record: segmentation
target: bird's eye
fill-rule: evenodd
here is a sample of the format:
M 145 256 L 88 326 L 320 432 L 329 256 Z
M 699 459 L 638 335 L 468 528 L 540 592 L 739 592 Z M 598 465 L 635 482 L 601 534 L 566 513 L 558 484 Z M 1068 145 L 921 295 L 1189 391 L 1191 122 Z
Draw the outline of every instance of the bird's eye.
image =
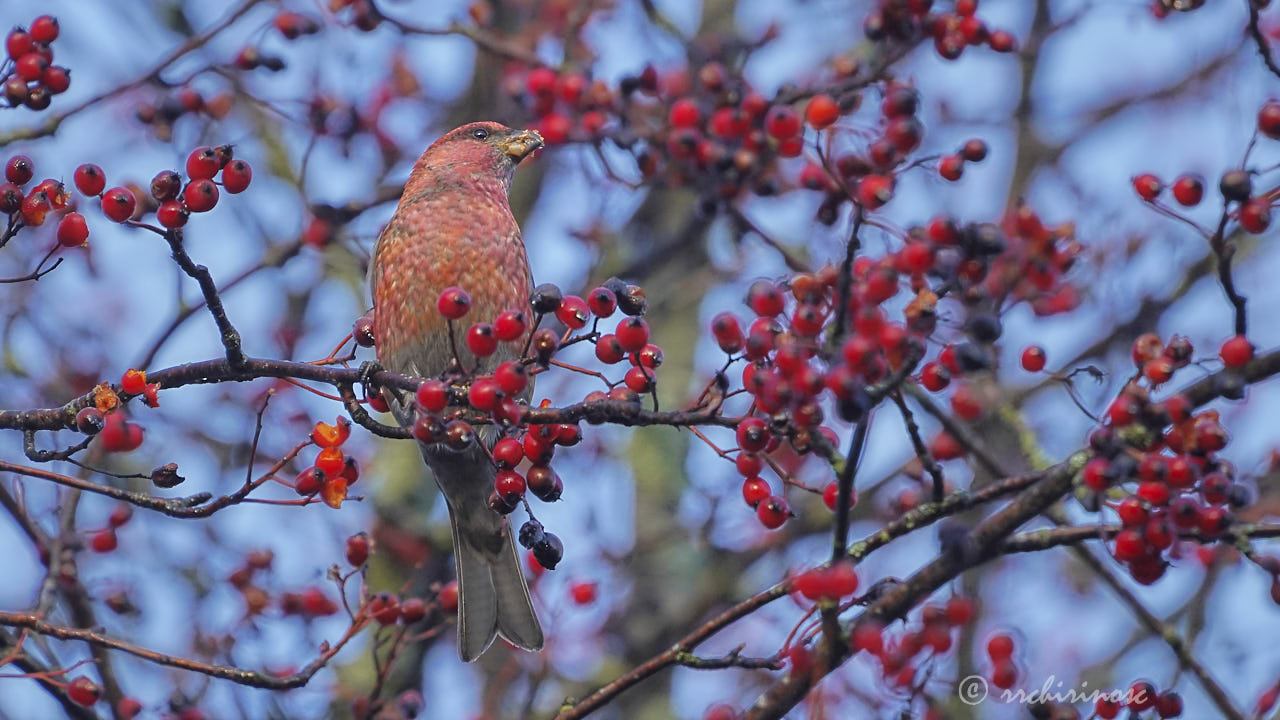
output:
M 489 132 L 482 128 L 478 128 L 473 130 L 471 134 L 475 139 L 480 140 L 486 140 L 489 136 Z

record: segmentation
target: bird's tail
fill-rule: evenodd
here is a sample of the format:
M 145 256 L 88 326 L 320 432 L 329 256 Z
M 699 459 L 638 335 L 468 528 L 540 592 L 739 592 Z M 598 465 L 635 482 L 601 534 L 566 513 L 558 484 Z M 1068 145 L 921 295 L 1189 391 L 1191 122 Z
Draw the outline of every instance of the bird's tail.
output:
M 509 523 L 487 505 L 496 469 L 483 450 L 457 454 L 423 449 L 449 507 L 459 588 L 458 619 L 459 652 L 464 661 L 469 662 L 480 656 L 498 635 L 521 649 L 533 651 L 541 649 L 544 642 L 543 632 L 534 610 Z
M 460 530 L 459 513 L 455 511 L 451 516 L 459 589 L 459 651 L 463 661 L 470 662 L 480 656 L 499 635 L 518 647 L 532 651 L 541 649 L 544 642 L 543 632 L 534 610 L 513 539 L 509 530 L 503 543 L 497 549 L 483 547 L 473 542 L 472 538 Z

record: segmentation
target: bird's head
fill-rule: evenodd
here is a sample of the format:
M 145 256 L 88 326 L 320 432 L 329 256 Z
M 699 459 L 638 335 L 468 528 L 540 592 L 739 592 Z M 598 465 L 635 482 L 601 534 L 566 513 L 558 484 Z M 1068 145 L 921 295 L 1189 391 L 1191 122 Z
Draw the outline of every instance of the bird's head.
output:
M 517 165 L 544 145 L 541 135 L 536 130 L 521 130 L 509 128 L 499 123 L 486 121 L 467 124 L 448 132 L 431 145 L 418 162 L 418 168 L 429 168 L 439 172 L 490 175 L 508 183 Z

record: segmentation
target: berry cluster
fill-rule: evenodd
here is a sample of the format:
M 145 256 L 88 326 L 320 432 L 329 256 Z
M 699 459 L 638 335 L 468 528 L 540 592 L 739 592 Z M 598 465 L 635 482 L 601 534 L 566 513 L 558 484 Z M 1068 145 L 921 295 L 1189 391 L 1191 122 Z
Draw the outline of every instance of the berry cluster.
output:
M 309 439 L 320 449 L 312 465 L 297 475 L 294 482 L 294 490 L 301 496 L 310 497 L 318 494 L 329 507 L 338 508 L 346 497 L 349 487 L 359 479 L 359 467 L 355 458 L 344 454 L 342 446 L 350 435 L 350 420 L 340 415 L 333 425 L 317 421 Z
M 63 183 L 52 178 L 46 178 L 28 189 L 24 189 L 35 177 L 35 165 L 32 159 L 24 154 L 11 156 L 5 166 L 5 182 L 0 185 L 0 213 L 8 215 L 9 235 L 21 227 L 38 227 L 45 223 L 50 213 L 55 213 L 59 218 L 56 233 L 58 243 L 64 247 L 79 247 L 87 242 L 89 235 L 88 225 L 83 215 L 73 210 L 70 204 L 71 199 Z
M 412 433 L 418 441 L 462 453 L 478 445 L 476 422 L 494 424 L 501 434 L 488 451 L 495 467 L 495 481 L 489 497 L 490 508 L 507 515 L 523 504 L 532 517 L 520 529 L 518 538 L 542 567 L 553 570 L 563 555 L 563 542 L 535 519 L 525 499 L 527 492 L 547 503 L 560 499 L 564 483 L 550 465 L 556 448 L 577 445 L 583 437 L 578 423 L 529 424 L 526 399 L 531 376 L 549 369 L 554 355 L 563 348 L 584 342 L 594 344 L 596 359 L 610 365 L 628 361 L 631 367 L 620 380 L 610 381 L 601 374 L 556 361 L 558 365 L 602 378 L 608 389 L 587 393 L 583 402 L 610 400 L 639 405 L 641 394 L 656 392 L 656 371 L 664 358 L 660 347 L 649 342 L 649 329 L 642 316 L 647 307 L 642 289 L 613 278 L 582 296 L 565 295 L 555 285 L 543 284 L 531 294 L 529 311 L 511 308 L 491 320 L 472 323 L 462 335 L 464 354 L 456 345 L 455 324 L 469 314 L 473 302 L 462 288 L 450 287 L 439 295 L 436 309 L 449 325 L 456 352 L 451 370 L 422 382 L 415 391 Z M 372 347 L 377 341 L 377 315 L 372 312 L 354 322 L 352 337 L 359 347 Z M 498 364 L 491 373 L 481 374 L 470 368 L 495 355 L 514 358 Z M 373 409 L 385 412 L 390 408 L 382 394 L 374 388 L 367 399 Z M 612 333 L 601 332 L 600 322 L 620 313 L 622 317 Z M 546 318 L 553 318 L 568 329 L 563 335 L 541 325 Z
M 908 85 L 889 83 L 883 89 L 875 133 L 863 150 L 841 154 L 828 167 L 811 161 L 801 171 L 799 183 L 804 188 L 825 192 L 825 198 L 818 211 L 818 220 L 830 225 L 838 218 L 840 206 L 847 200 L 868 211 L 879 209 L 893 198 L 899 175 L 922 161 L 908 162 L 912 153 L 920 147 L 924 137 L 924 126 L 916 116 L 921 104 L 917 91 Z M 972 138 L 954 152 L 937 159 L 936 167 L 938 174 L 948 181 L 959 181 L 967 162 L 981 162 L 989 152 L 986 143 Z M 818 95 L 811 99 L 805 115 L 816 130 L 827 125 L 814 122 L 815 104 L 824 123 L 831 116 L 823 111 L 830 99 L 824 95 Z
M 892 198 L 898 174 L 923 162 L 908 163 L 909 156 L 923 141 L 923 127 L 915 116 L 920 101 L 911 86 L 880 80 L 877 73 L 853 59 L 841 56 L 831 63 L 831 79 L 826 92 L 785 90 L 770 100 L 755 90 L 740 74 L 715 61 L 690 69 L 681 68 L 662 73 L 649 65 L 636 75 L 623 78 L 615 88 L 572 69 L 560 72 L 544 66 L 510 73 L 504 89 L 529 112 L 547 143 L 596 142 L 606 137 L 633 154 L 645 179 L 696 188 L 708 208 L 737 197 L 747 190 L 769 196 L 786 188 L 778 169 L 778 160 L 803 154 L 805 125 L 820 133 L 862 105 L 862 88 L 879 82 L 883 99 L 875 134 L 862 152 L 843 154 L 834 162 L 809 162 L 799 174 L 798 185 L 827 194 L 817 216 L 829 225 L 837 220 L 839 206 L 848 200 L 869 211 L 879 208 Z M 886 2 L 880 13 L 904 13 L 916 33 L 928 26 L 945 46 L 987 43 L 1001 50 L 1012 50 L 1012 38 L 1004 31 L 989 32 L 973 15 L 977 3 L 961 0 L 954 13 L 929 14 L 930 2 Z M 959 180 L 967 163 L 981 161 L 988 154 L 985 143 L 972 139 L 954 152 L 928 161 L 947 181 Z
M 1126 707 L 1131 712 L 1125 717 L 1141 717 L 1145 711 L 1154 711 L 1154 716 L 1160 718 L 1172 718 L 1181 716 L 1183 709 L 1182 697 L 1176 692 L 1171 690 L 1161 693 L 1150 681 L 1140 680 L 1133 683 L 1125 693 L 1114 692 L 1101 696 L 1095 701 L 1094 710 L 1095 716 L 1101 720 L 1115 720 Z
M 117 530 L 129 522 L 132 517 L 132 506 L 123 503 L 114 507 L 108 518 L 107 527 L 94 531 L 90 536 L 90 548 L 99 553 L 108 553 L 114 551 L 118 545 Z
M 824 426 L 824 397 L 829 393 L 839 418 L 854 423 L 925 358 L 927 339 L 934 336 L 942 294 L 955 293 L 971 314 L 964 323 L 965 339 L 948 344 L 913 378 L 932 393 L 946 389 L 954 378 L 995 368 L 995 345 L 1003 331 L 998 315 L 986 309 L 1006 299 L 1027 300 L 1038 313 L 1049 314 L 1072 309 L 1079 295 L 1063 278 L 1080 249 L 1067 227 L 1047 228 L 1027 206 L 1018 206 L 1001 225 L 973 224 L 961 227 L 945 216 L 908 231 L 901 248 L 880 258 L 859 257 L 852 263 L 845 306 L 840 308 L 840 270 L 833 266 L 793 277 L 785 287 L 763 280 L 751 285 L 746 302 L 757 316 L 746 329 L 731 312 L 715 316 L 709 329 L 731 364 L 743 360 L 742 387 L 755 403 L 750 414 L 738 423 L 736 467 L 744 479 L 742 495 L 766 528 L 777 528 L 790 516 L 789 504 L 760 477 L 767 456 L 785 440 L 800 454 L 831 447 L 836 440 L 831 428 Z M 951 398 L 952 410 L 962 419 L 975 421 L 983 412 L 982 402 L 966 383 L 958 383 Z M 931 455 L 940 461 L 959 457 L 964 450 L 949 434 L 939 433 L 929 445 Z M 915 295 L 901 310 L 901 321 L 892 319 L 885 307 L 906 285 Z M 826 506 L 835 509 L 838 490 L 833 482 L 822 491 Z M 1043 351 L 1029 353 L 1029 368 L 1043 369 Z
M 143 203 L 137 199 L 141 192 L 129 187 L 117 187 L 104 191 L 105 175 L 99 166 L 90 164 L 80 165 L 74 176 L 76 187 L 86 196 L 101 196 L 103 215 L 115 222 L 135 221 L 150 212 L 155 212 L 157 222 L 165 229 L 174 230 L 184 226 L 193 212 L 200 213 L 212 210 L 219 200 L 219 185 L 229 193 L 238 194 L 248 188 L 252 178 L 252 168 L 246 161 L 233 157 L 232 145 L 213 147 L 203 146 L 191 151 L 186 163 L 187 184 L 183 185 L 182 175 L 172 170 L 161 171 L 152 179 Z M 214 179 L 221 172 L 221 183 Z
M 1225 170 L 1219 178 L 1218 188 L 1225 207 L 1229 209 L 1227 216 L 1236 220 L 1241 228 L 1250 233 L 1259 234 L 1267 230 L 1271 222 L 1271 210 L 1280 195 L 1280 187 L 1255 193 L 1254 177 L 1263 171 L 1252 168 L 1241 167 Z M 1185 173 L 1175 179 L 1170 189 L 1175 202 L 1184 207 L 1198 206 L 1204 196 L 1204 180 L 1199 174 Z M 1268 100 L 1257 113 L 1257 127 L 1260 134 L 1271 139 L 1280 139 L 1280 101 Z M 1132 184 L 1138 196 L 1148 203 L 1158 203 L 1166 184 L 1153 173 L 1144 173 L 1132 177 Z M 1171 209 L 1161 208 L 1173 213 Z
M 24 106 L 37 111 L 48 108 L 52 100 L 52 96 L 66 91 L 70 84 L 70 72 L 67 68 L 53 64 L 53 53 L 51 45 L 59 35 L 58 21 L 53 16 L 43 15 L 33 20 L 28 28 L 16 27 L 6 36 L 5 45 L 7 57 L 0 65 L 0 83 L 9 108 Z
M 1116 512 L 1123 528 L 1114 537 L 1113 556 L 1126 565 L 1136 581 L 1149 585 L 1161 577 L 1167 568 L 1166 552 L 1173 552 L 1179 536 L 1194 532 L 1206 541 L 1220 537 L 1233 523 L 1232 512 L 1253 503 L 1251 488 L 1237 480 L 1235 466 L 1216 455 L 1229 441 L 1215 410 L 1193 413 L 1188 399 L 1176 394 L 1156 402 L 1150 391 L 1169 380 L 1176 369 L 1189 365 L 1193 348 L 1188 339 L 1175 335 L 1165 344 L 1153 333 L 1139 337 L 1132 346 L 1132 358 L 1138 373 L 1108 407 L 1103 425 L 1092 433 L 1089 440 L 1094 457 L 1083 466 L 1079 478 L 1089 492 L 1084 504 L 1097 511 L 1105 504 Z M 1229 369 L 1246 363 L 1253 350 L 1243 338 L 1231 338 L 1223 345 L 1222 356 Z M 1240 378 L 1227 374 L 1220 389 L 1226 397 L 1240 397 Z
M 977 616 L 973 599 L 953 595 L 943 604 L 923 606 L 918 621 L 904 625 L 900 632 L 890 636 L 887 628 L 875 622 L 859 623 L 854 629 L 849 641 L 853 651 L 879 662 L 882 681 L 892 690 L 924 693 L 924 685 L 935 672 L 931 666 L 954 647 L 955 640 L 954 633 L 962 627 L 971 624 Z M 930 708 L 925 717 L 940 717 L 931 699 L 925 696 Z M 1000 663 L 996 663 L 996 674 L 1007 673 Z
M 231 111 L 234 104 L 234 95 L 228 92 L 224 92 L 208 97 L 193 87 L 183 86 L 156 99 L 140 102 L 135 112 L 136 119 L 142 124 L 149 127 L 159 140 L 168 141 L 172 139 L 174 124 L 184 116 L 204 116 L 216 120 L 225 118 Z
M 968 46 L 986 45 L 996 52 L 1009 53 L 1016 49 L 1015 39 L 1009 31 L 988 29 L 985 23 L 976 17 L 979 0 L 956 0 L 952 12 L 931 12 L 935 0 L 880 0 L 878 6 L 869 13 L 864 21 L 864 30 L 867 37 L 874 41 L 886 40 L 906 44 L 913 44 L 927 38 L 932 38 L 936 52 L 946 60 L 958 59 Z

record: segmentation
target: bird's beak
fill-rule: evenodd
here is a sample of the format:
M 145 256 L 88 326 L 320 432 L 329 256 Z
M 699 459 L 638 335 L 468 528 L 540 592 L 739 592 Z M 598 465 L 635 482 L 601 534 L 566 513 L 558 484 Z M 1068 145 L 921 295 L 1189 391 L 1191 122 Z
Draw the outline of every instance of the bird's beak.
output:
M 540 133 L 535 130 L 523 130 L 509 136 L 498 143 L 499 148 L 508 156 L 518 163 L 543 146 L 544 142 Z

